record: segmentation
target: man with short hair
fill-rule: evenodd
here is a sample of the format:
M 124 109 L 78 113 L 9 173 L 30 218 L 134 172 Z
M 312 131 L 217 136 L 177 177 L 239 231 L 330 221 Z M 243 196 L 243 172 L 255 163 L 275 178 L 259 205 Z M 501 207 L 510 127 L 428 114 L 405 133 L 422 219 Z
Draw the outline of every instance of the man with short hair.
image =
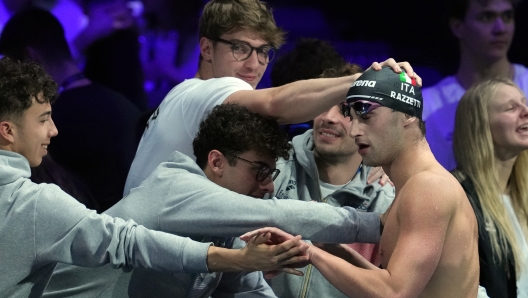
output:
M 363 297 L 476 297 L 479 283 L 478 235 L 475 215 L 463 190 L 457 180 L 436 161 L 425 139 L 423 123 L 421 119 L 423 102 L 419 86 L 404 73 L 396 74 L 386 67 L 380 71 L 367 70 L 358 80 L 350 89 L 347 96 L 348 109 L 344 109 L 345 116 L 350 116 L 353 123 L 351 133 L 366 166 L 381 166 L 395 184 L 396 198 L 385 215 L 385 225 L 380 241 L 381 269 L 354 255 L 342 255 L 345 259 L 339 258 L 313 246 L 309 249 L 310 262 L 335 286 L 348 296 Z
M 473 85 L 493 77 L 502 76 L 510 78 L 526 93 L 528 92 L 528 70 L 525 66 L 511 63 L 507 56 L 513 37 L 515 26 L 514 11 L 518 0 L 448 0 L 449 10 L 449 25 L 452 32 L 459 41 L 460 55 L 460 62 L 456 74 L 445 78 L 435 85 L 423 90 L 424 103 L 423 118 L 426 123 L 427 131 L 426 137 L 437 160 L 448 170 L 453 170 L 456 166 L 452 147 L 452 138 L 456 108 L 460 99 L 467 89 Z
M 38 166 L 46 154 L 51 139 L 58 133 L 51 116 L 51 104 L 56 96 L 57 86 L 38 64 L 16 62 L 3 57 L 0 61 L 0 169 L 0 250 L 0 294 L 6 297 L 40 297 L 49 280 L 57 262 L 93 267 L 111 264 L 112 268 L 147 268 L 170 273 L 183 272 L 196 274 L 214 271 L 260 270 L 285 264 L 290 260 L 303 257 L 292 257 L 305 250 L 300 238 L 295 238 L 269 249 L 265 242 L 270 239 L 270 234 L 262 238 L 254 238 L 246 248 L 239 250 L 231 250 L 211 246 L 211 242 L 199 243 L 189 239 L 147 229 L 131 220 L 125 221 L 89 210 L 53 184 L 35 184 L 29 180 L 30 167 Z
M 265 3 L 258 0 L 237 0 L 217 1 L 211 0 L 205 5 L 199 24 L 200 46 L 200 56 L 199 68 L 194 78 L 186 80 L 171 90 L 149 120 L 127 178 L 124 192 L 125 196 L 133 188 L 138 186 L 157 166 L 168 158 L 175 149 L 194 159 L 191 143 L 198 130 L 198 125 L 203 118 L 214 106 L 227 103 L 237 103 L 246 107 L 250 110 L 274 119 L 281 123 L 297 123 L 312 119 L 332 106 L 341 102 L 350 86 L 357 76 L 302 81 L 275 88 L 255 90 L 276 49 L 282 45 L 285 33 L 276 26 L 271 10 Z M 390 59 L 382 64 L 391 65 L 398 73 L 401 67 L 394 60 Z M 409 63 L 401 63 L 401 66 L 412 72 Z M 373 68 L 378 69 L 379 64 L 375 63 Z
M 193 144 L 196 162 L 186 155 L 177 151 L 165 162 L 160 165 L 139 187 L 132 189 L 128 195 L 107 211 L 109 215 L 133 219 L 149 228 L 199 239 L 210 239 L 219 245 L 231 248 L 233 237 L 255 228 L 273 225 L 292 233 L 297 233 L 315 240 L 329 242 L 376 241 L 379 235 L 379 215 L 373 214 L 359 217 L 352 208 L 335 208 L 328 205 L 294 200 L 251 200 L 273 192 L 274 186 L 272 182 L 280 173 L 275 164 L 278 157 L 287 157 L 290 147 L 286 135 L 274 120 L 266 118 L 238 104 L 217 105 L 202 122 Z M 92 269 L 61 265 L 56 271 L 46 290 L 45 297 L 77 296 L 82 297 L 127 297 L 128 292 L 139 296 L 166 297 L 184 297 L 192 292 L 207 297 L 211 295 L 245 294 L 274 297 L 273 293 L 262 277 L 262 273 L 239 273 L 228 275 L 209 275 L 195 276 L 188 274 L 158 274 L 145 270 L 134 270 L 133 274 L 120 272 L 108 268 Z
M 341 114 L 341 105 L 337 105 L 315 118 L 313 128 L 292 139 L 293 149 L 288 159 L 279 159 L 276 166 L 282 173 L 274 182 L 275 190 L 275 196 L 280 199 L 292 199 L 322 202 L 335 206 L 349 206 L 365 212 L 373 212 L 384 213 L 394 199 L 394 187 L 389 184 L 367 183 L 372 168 L 363 164 L 361 155 L 357 152 L 358 148 L 350 136 L 352 122 Z M 345 297 L 342 293 L 329 283 L 311 264 L 302 269 L 304 277 L 293 276 L 282 274 L 268 281 L 277 295 L 281 297 Z M 379 246 L 374 244 L 360 243 L 354 243 L 349 245 L 374 265 L 379 265 Z M 357 73 L 361 70 L 357 65 L 345 64 L 341 67 L 326 70 L 320 77 L 338 77 Z

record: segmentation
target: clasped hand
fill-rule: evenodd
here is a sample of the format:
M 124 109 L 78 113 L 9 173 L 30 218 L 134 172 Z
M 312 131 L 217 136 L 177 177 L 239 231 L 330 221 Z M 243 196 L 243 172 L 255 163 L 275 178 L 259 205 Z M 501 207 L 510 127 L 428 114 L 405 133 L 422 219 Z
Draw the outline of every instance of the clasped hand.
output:
M 305 252 L 310 247 L 306 242 L 302 241 L 300 235 L 294 236 L 276 228 L 267 227 L 249 232 L 239 237 L 247 243 L 244 254 L 248 261 L 247 264 L 251 264 L 252 268 L 248 270 L 259 270 L 264 271 L 264 275 L 266 279 L 272 278 L 282 272 L 290 273 L 295 275 L 302 276 L 302 272 L 293 268 L 305 267 L 308 263 L 308 257 Z

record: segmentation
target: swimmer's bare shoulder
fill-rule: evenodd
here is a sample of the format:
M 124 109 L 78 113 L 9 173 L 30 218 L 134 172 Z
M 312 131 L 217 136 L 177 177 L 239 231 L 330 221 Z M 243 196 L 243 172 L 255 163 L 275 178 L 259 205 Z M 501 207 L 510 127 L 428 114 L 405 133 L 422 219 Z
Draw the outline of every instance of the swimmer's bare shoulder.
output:
M 476 297 L 478 286 L 478 257 L 476 220 L 472 209 L 463 190 L 457 180 L 443 168 L 433 167 L 427 170 L 418 172 L 411 176 L 398 192 L 395 200 L 389 212 L 381 240 L 380 247 L 382 251 L 382 264 L 392 276 L 399 275 L 406 277 L 401 280 L 402 285 L 396 292 L 406 297 Z

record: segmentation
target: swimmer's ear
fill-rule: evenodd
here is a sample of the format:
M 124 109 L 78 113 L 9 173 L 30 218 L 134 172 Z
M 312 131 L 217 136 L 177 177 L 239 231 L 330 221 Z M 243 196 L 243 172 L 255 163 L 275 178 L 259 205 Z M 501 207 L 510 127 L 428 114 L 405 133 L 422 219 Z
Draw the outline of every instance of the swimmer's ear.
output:
M 418 120 L 418 118 L 414 116 L 411 116 L 407 114 L 404 114 L 405 118 L 404 123 L 404 127 L 405 127 L 413 123 Z

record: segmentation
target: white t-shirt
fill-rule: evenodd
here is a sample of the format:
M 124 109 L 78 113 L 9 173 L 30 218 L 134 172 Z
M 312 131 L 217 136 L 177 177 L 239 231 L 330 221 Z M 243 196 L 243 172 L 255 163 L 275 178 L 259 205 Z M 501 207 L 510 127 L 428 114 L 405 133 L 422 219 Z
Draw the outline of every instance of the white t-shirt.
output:
M 347 184 L 338 185 L 335 185 L 327 183 L 319 179 L 319 183 L 321 191 L 322 198 L 326 198 L 328 196 L 332 194 L 336 191 L 343 188 L 345 186 L 350 182 L 345 183 Z
M 240 90 L 254 90 L 247 82 L 233 77 L 225 77 L 206 80 L 198 79 L 188 79 L 173 88 L 167 95 L 149 120 L 139 145 L 128 175 L 123 195 L 127 195 L 130 189 L 136 187 L 161 163 L 167 160 L 175 150 L 179 151 L 195 159 L 193 152 L 192 143 L 198 131 L 200 122 L 214 107 L 223 103 L 229 95 Z
M 515 261 L 520 264 L 521 272 L 516 272 L 517 282 L 516 280 L 517 290 L 517 298 L 528 298 L 528 247 L 527 240 L 524 234 L 516 214 L 513 207 L 510 196 L 504 194 L 502 197 L 508 217 L 511 219 L 511 223 L 516 237 L 518 241 L 521 254 L 523 259 L 520 260 L 516 259 Z
M 432 87 L 424 88 L 422 92 L 424 103 L 423 116 L 426 126 L 426 138 L 436 159 L 448 170 L 452 170 L 456 168 L 456 164 L 453 151 L 452 142 L 456 110 L 459 101 L 466 91 L 458 82 L 455 76 L 448 76 Z M 526 95 L 528 93 L 528 69 L 522 65 L 514 64 L 514 81 Z

